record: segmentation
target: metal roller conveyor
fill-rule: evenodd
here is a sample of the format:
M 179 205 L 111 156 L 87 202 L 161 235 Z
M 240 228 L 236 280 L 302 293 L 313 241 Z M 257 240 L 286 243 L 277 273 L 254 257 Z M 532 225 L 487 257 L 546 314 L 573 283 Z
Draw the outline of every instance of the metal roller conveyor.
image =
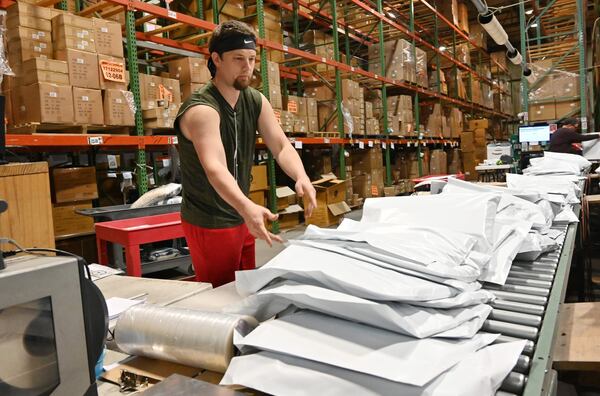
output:
M 543 296 L 533 295 L 514 292 L 499 290 L 492 289 L 488 289 L 498 298 L 500 299 L 538 305 L 545 306 L 547 302 L 547 298 Z
M 534 327 L 488 319 L 484 323 L 482 330 L 492 333 L 499 333 L 523 339 L 535 340 L 538 335 L 538 328 Z
M 502 384 L 500 389 L 504 391 L 513 393 L 520 394 L 523 390 L 527 381 L 527 377 L 521 373 L 511 372 L 505 379 Z
M 503 391 L 499 390 L 501 391 L 496 392 L 496 396 L 517 396 L 516 394 Z
M 545 310 L 543 306 L 512 301 L 497 299 L 489 304 L 494 308 L 515 312 L 519 312 L 527 314 L 542 316 Z
M 525 355 L 520 355 L 516 365 L 515 366 L 515 371 L 524 374 L 526 374 L 529 370 L 531 364 L 531 360 L 529 356 Z
M 509 336 L 504 335 L 500 335 L 495 341 L 494 344 L 508 342 L 512 342 L 522 340 L 522 338 L 517 338 Z M 524 348 L 523 351 L 524 354 L 529 355 L 533 354 L 535 348 L 535 344 L 532 340 L 527 340 Z
M 516 262 L 512 265 L 516 266 L 528 268 L 538 268 L 543 269 L 543 268 L 556 270 L 555 269 L 557 268 L 558 264 L 555 262 L 551 263 L 539 262 Z
M 528 271 L 533 273 L 546 274 L 553 276 L 556 270 L 555 268 L 541 267 L 543 266 L 533 265 L 528 266 L 522 265 L 513 265 L 513 269 L 520 271 Z
M 542 318 L 539 316 L 521 313 L 508 311 L 499 309 L 493 309 L 488 318 L 489 319 L 505 322 L 524 325 L 528 326 L 539 327 L 541 324 Z
M 508 277 L 506 281 L 507 284 L 519 285 L 535 287 L 547 289 L 551 289 L 552 283 L 549 281 L 545 281 L 532 279 L 518 278 Z
M 500 290 L 508 292 L 513 292 L 518 293 L 545 297 L 549 294 L 549 290 L 547 289 L 518 285 L 504 284 L 506 285 L 500 286 L 494 285 L 490 285 L 486 288 L 490 290 Z
M 521 278 L 530 279 L 535 279 L 539 280 L 552 281 L 553 279 L 553 275 L 528 272 L 526 268 L 521 269 L 523 270 L 510 269 L 512 270 L 509 273 L 509 277 Z

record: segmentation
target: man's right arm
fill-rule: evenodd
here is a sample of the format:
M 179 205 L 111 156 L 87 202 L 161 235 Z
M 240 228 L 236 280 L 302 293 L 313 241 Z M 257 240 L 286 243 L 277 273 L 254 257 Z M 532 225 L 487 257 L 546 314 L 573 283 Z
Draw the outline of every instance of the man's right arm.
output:
M 272 214 L 268 209 L 255 204 L 242 192 L 234 178 L 228 170 L 225 152 L 220 135 L 219 127 L 220 119 L 218 112 L 210 106 L 197 105 L 187 110 L 180 121 L 180 125 L 183 135 L 193 143 L 196 153 L 209 181 L 218 194 L 242 216 L 253 236 L 266 240 L 270 245 L 273 239 L 280 241 L 280 238 L 268 232 L 264 224 L 265 220 L 274 221 L 278 216 Z
M 595 133 L 583 134 L 573 131 L 569 132 L 569 137 L 570 143 L 578 143 L 580 142 L 594 140 L 600 138 L 600 133 Z

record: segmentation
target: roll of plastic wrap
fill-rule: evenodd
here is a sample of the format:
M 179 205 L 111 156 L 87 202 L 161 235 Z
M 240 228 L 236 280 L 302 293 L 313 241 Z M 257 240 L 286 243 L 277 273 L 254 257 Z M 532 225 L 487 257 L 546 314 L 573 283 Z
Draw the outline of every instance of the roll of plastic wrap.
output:
M 255 319 L 247 316 L 154 306 L 150 305 L 141 305 L 131 308 L 122 314 L 116 325 L 115 332 L 115 340 L 119 348 L 126 353 L 154 358 L 224 373 L 235 353 L 233 338 L 235 331 L 243 336 L 249 333 L 257 324 Z

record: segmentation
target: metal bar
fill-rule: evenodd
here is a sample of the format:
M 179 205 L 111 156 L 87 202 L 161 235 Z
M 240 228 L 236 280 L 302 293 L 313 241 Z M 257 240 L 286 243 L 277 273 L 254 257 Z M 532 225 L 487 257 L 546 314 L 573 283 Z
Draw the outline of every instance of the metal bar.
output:
M 335 72 L 336 109 L 337 113 L 337 125 L 340 138 L 345 139 L 344 121 L 342 109 L 342 87 L 340 69 L 336 67 Z M 339 157 L 340 179 L 346 179 L 345 154 L 345 150 L 342 144 L 339 151 Z M 334 58 L 336 63 L 340 63 L 339 43 L 338 30 L 333 28 L 332 32 L 334 49 Z M 330 4 L 332 15 L 332 20 L 337 22 L 337 13 L 336 0 L 330 0 Z
M 546 6 L 542 10 L 535 18 L 531 23 L 527 25 L 527 29 L 529 29 L 533 24 L 538 23 L 539 26 L 540 19 L 554 4 L 557 0 L 550 0 Z M 521 2 L 520 5 L 524 6 L 524 2 Z
M 213 21 L 213 23 L 216 25 L 220 24 L 219 23 L 219 9 L 218 0 L 212 0 Z M 259 1 L 261 0 L 257 0 L 257 2 Z
M 388 139 L 390 134 L 389 127 L 388 111 L 387 100 L 387 88 L 385 84 L 382 84 L 381 90 L 382 94 L 382 113 L 383 135 Z M 386 61 L 385 56 L 385 48 L 383 28 L 383 21 L 379 20 L 377 23 L 378 27 L 379 43 L 379 61 L 381 65 L 381 72 L 383 75 L 387 75 Z M 386 144 L 385 155 L 386 176 L 385 181 L 386 186 L 392 185 L 391 172 L 390 144 Z M 377 0 L 377 11 L 382 14 L 383 8 L 382 0 Z M 379 195 L 383 195 L 381 191 Z
M 299 22 L 299 18 L 298 14 L 299 8 L 297 0 L 293 0 L 293 41 L 296 48 L 300 48 L 300 39 Z M 298 94 L 300 96 L 302 96 L 303 92 L 302 78 L 300 73 L 302 69 L 298 68 L 298 72 L 296 81 Z
M 574 252 L 577 224 L 571 224 L 568 228 L 566 237 L 563 246 L 555 278 L 553 287 L 550 294 L 534 355 L 532 360 L 532 364 L 527 383 L 522 396 L 531 396 L 543 394 L 545 389 L 547 389 L 547 373 L 551 371 L 553 348 L 558 326 L 559 313 L 563 304 L 571 265 L 571 259 Z M 578 216 L 579 214 L 579 207 L 573 209 Z
M 526 20 L 525 7 L 524 2 L 519 2 L 519 20 L 520 24 L 521 46 L 521 53 L 523 58 L 522 65 L 522 70 L 525 70 L 527 62 L 527 57 L 526 28 L 525 24 Z M 526 113 L 525 120 L 525 124 L 528 125 L 528 115 L 529 105 L 528 101 L 529 93 L 528 82 L 522 72 L 521 74 L 521 82 L 522 104 L 522 112 Z M 551 0 L 552 3 L 556 0 Z
M 587 91 L 586 80 L 587 74 L 585 65 L 586 63 L 586 54 L 585 47 L 586 49 L 585 36 L 585 29 L 587 2 L 584 4 L 583 0 L 576 0 L 577 8 L 577 22 L 579 33 L 578 32 L 579 54 L 579 73 L 580 95 L 581 96 L 580 103 L 581 110 L 580 114 L 581 124 L 581 133 L 587 133 L 588 129 L 587 110 Z
M 135 28 L 135 18 L 133 10 L 129 9 L 125 10 L 126 22 L 127 56 L 130 81 L 130 88 L 133 94 L 134 100 L 136 106 L 135 119 L 135 128 L 137 136 L 143 136 L 144 134 L 141 106 L 141 98 L 139 80 L 139 75 L 137 59 L 137 44 Z M 138 191 L 140 195 L 144 194 L 148 189 L 148 184 L 146 166 L 146 154 L 144 150 L 139 149 L 136 154 L 136 160 L 137 168 L 136 170 Z
M 415 65 L 416 69 L 416 59 L 415 38 L 418 37 L 414 35 L 415 17 L 414 0 L 410 0 L 409 11 L 409 25 L 410 33 L 412 33 L 412 54 Z M 417 92 L 414 97 L 413 110 L 415 122 L 415 131 L 417 136 L 419 140 L 421 139 L 420 128 L 420 118 L 419 93 Z M 418 169 L 419 177 L 423 175 L 423 165 L 421 149 L 421 144 L 417 144 L 417 157 Z M 436 52 L 441 53 L 437 47 Z

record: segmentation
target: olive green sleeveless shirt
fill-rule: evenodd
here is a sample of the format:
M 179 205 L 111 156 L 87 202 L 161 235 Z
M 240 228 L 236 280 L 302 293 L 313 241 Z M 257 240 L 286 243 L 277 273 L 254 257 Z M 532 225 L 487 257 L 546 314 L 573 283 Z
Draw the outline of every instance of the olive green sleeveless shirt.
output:
M 259 92 L 252 88 L 247 88 L 241 91 L 235 109 L 225 100 L 213 83 L 209 82 L 206 86 L 195 92 L 183 103 L 176 118 L 174 126 L 178 137 L 178 147 L 180 155 L 183 196 L 181 211 L 182 219 L 197 226 L 208 228 L 227 228 L 242 224 L 243 220 L 236 210 L 223 200 L 211 185 L 201 164 L 192 142 L 183 135 L 179 126 L 179 121 L 186 111 L 195 105 L 205 105 L 213 108 L 220 114 L 220 134 L 225 152 L 228 170 L 235 177 L 242 192 L 248 196 L 254 153 L 258 120 L 262 106 L 262 98 Z M 237 161 L 235 155 L 237 146 Z

